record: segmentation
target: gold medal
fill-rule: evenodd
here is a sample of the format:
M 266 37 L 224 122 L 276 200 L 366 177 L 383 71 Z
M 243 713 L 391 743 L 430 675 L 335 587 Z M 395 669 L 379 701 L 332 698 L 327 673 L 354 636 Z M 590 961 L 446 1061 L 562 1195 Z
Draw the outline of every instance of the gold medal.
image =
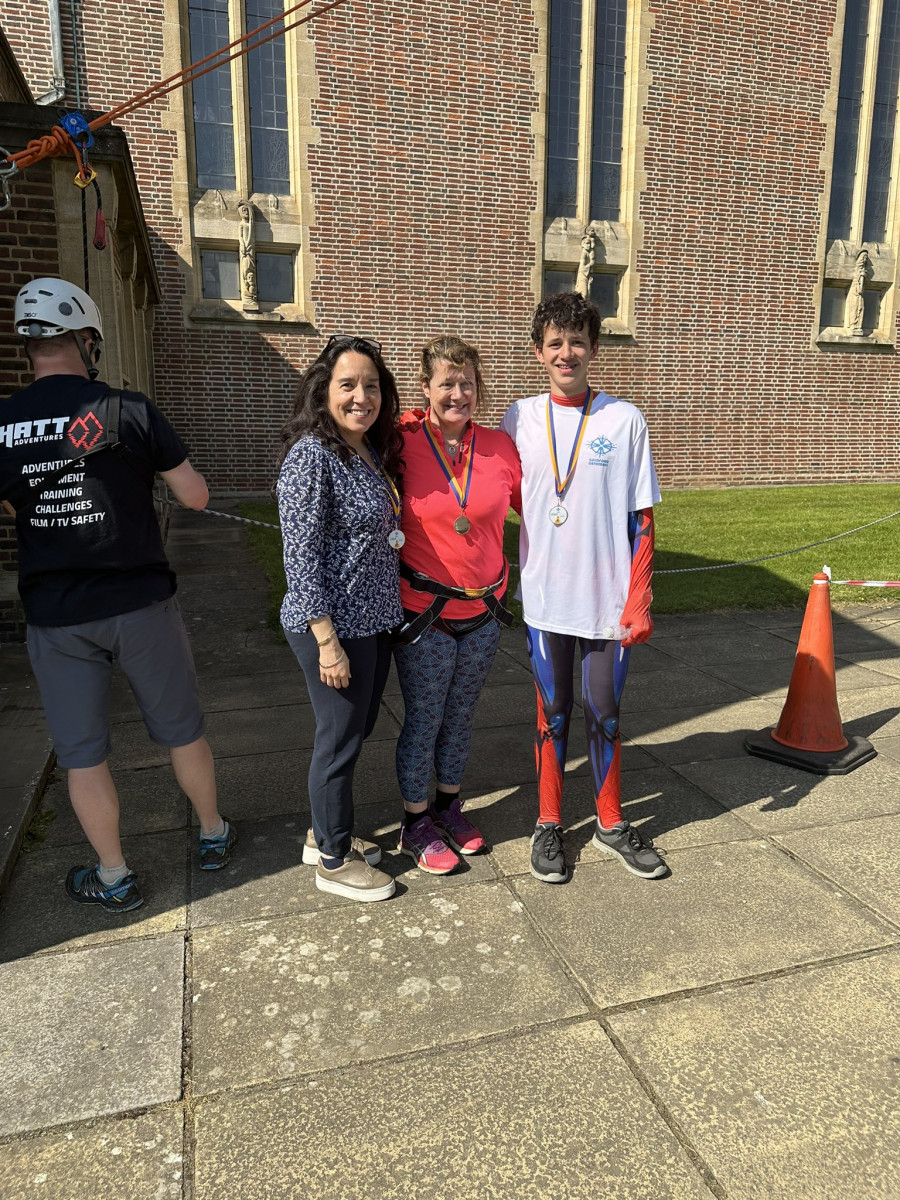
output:
M 454 522 L 453 525 L 455 532 L 460 535 L 464 535 L 470 531 L 471 524 L 467 517 L 463 514 L 458 517 Z

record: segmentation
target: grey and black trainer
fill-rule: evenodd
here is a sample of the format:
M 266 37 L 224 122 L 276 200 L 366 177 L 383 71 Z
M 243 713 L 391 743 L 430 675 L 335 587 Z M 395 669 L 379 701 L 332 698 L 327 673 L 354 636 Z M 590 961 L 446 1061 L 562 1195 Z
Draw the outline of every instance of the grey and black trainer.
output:
M 127 873 L 113 885 L 105 885 L 102 881 L 97 867 L 73 867 L 68 873 L 65 884 L 67 893 L 72 900 L 82 904 L 96 904 L 111 912 L 128 912 L 143 904 L 143 899 L 136 885 L 135 875 L 131 872 Z
M 561 825 L 553 823 L 538 823 L 531 840 L 530 872 L 536 878 L 547 883 L 562 883 L 567 880 L 568 872 L 564 857 Z
M 602 830 L 598 821 L 591 844 L 609 856 L 618 858 L 629 872 L 639 877 L 648 879 L 659 878 L 666 874 L 668 869 L 652 842 L 644 837 L 638 829 L 626 822 L 621 822 L 610 831 Z
M 227 819 L 223 818 L 225 829 L 222 835 L 215 837 L 204 837 L 201 832 L 199 847 L 200 866 L 202 870 L 217 870 L 225 866 L 231 857 L 233 849 L 237 842 L 237 834 L 235 828 Z

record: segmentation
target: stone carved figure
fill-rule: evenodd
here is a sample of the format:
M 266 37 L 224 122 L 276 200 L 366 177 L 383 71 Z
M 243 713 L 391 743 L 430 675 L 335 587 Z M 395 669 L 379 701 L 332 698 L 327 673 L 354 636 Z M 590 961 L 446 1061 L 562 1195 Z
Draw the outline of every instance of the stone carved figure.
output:
M 256 261 L 256 241 L 254 227 L 254 213 L 248 200 L 241 200 L 238 205 L 238 212 L 240 217 L 239 238 L 239 267 L 241 298 L 245 307 L 255 308 L 258 304 L 258 291 Z
M 590 296 L 591 277 L 596 257 L 596 233 L 590 229 L 581 239 L 581 256 L 576 276 L 575 291 L 586 298 Z
M 845 323 L 845 330 L 855 336 L 864 336 L 863 328 L 864 312 L 864 294 L 865 282 L 868 273 L 869 255 L 867 250 L 862 250 L 857 256 L 853 279 L 848 294 Z

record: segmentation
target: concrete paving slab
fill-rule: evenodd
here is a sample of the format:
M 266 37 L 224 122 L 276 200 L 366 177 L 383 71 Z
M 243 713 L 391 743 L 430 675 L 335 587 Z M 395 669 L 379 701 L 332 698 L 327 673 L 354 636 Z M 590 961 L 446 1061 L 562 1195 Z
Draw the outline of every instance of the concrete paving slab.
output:
M 248 675 L 238 675 L 199 679 L 201 705 L 206 713 L 283 705 L 309 704 L 309 698 L 299 667 L 292 670 L 290 661 L 286 661 L 284 669 Z M 124 677 L 116 676 L 110 690 L 111 718 L 112 723 L 141 720 L 140 712 Z
M 90 865 L 96 860 L 88 846 L 44 847 L 21 858 L 0 906 L 0 963 L 51 950 L 70 950 L 142 936 L 154 936 L 185 928 L 187 895 L 187 843 L 184 831 L 123 839 L 123 848 L 128 866 L 136 872 L 145 905 L 128 913 L 110 914 L 98 906 L 77 904 L 67 897 L 64 886 L 68 870 L 74 865 Z
M 789 686 L 794 660 L 771 660 L 757 663 L 712 664 L 704 668 L 708 673 L 753 695 L 773 697 L 783 701 Z M 885 688 L 897 685 L 890 675 L 838 659 L 836 663 L 836 685 L 839 699 L 844 693 L 854 690 Z
M 4 1166 L 2 1188 L 3 1200 L 69 1200 L 81 1196 L 119 1196 L 145 1200 L 179 1200 L 183 1193 L 183 1117 L 179 1107 L 167 1107 L 133 1118 L 100 1120 L 68 1132 L 58 1131 L 7 1143 L 3 1147 Z
M 191 922 L 194 927 L 321 910 L 356 902 L 320 892 L 315 885 L 315 868 L 303 865 L 301 857 L 308 823 L 308 814 L 290 818 L 278 817 L 238 824 L 239 848 L 231 863 L 221 872 L 203 871 L 192 861 Z M 359 834 L 380 844 L 384 853 L 380 868 L 397 880 L 397 895 L 431 893 L 466 884 L 492 882 L 498 877 L 487 855 L 466 856 L 458 869 L 448 876 L 437 877 L 418 870 L 411 858 L 398 853 L 399 815 L 395 805 L 367 805 L 360 815 Z
M 671 770 L 657 766 L 651 769 L 632 772 L 623 780 L 623 814 L 664 850 L 732 841 L 753 837 L 752 831 Z M 528 874 L 530 867 L 530 841 L 537 818 L 538 804 L 536 787 L 532 785 L 495 792 L 496 801 L 491 807 L 482 809 L 478 800 L 467 806 L 472 819 L 491 842 L 493 858 L 504 875 Z M 571 795 L 564 802 L 566 860 L 570 868 L 581 862 L 605 862 L 607 858 L 590 844 L 596 824 L 596 811 L 591 791 L 585 788 L 579 799 Z
M 872 739 L 873 743 L 877 748 L 879 756 L 883 756 L 894 762 L 900 762 L 900 736 L 895 737 L 883 738 L 876 737 Z
M 894 953 L 798 973 L 717 994 L 701 996 L 611 1017 L 612 1028 L 732 1200 L 835 1200 L 853 1197 L 868 1200 L 894 1200 L 900 1163 L 900 1107 L 897 1103 L 897 996 L 900 991 L 900 956 Z
M 633 877 L 617 863 L 581 864 L 566 886 L 551 886 L 523 875 L 512 883 L 530 913 L 598 1005 L 606 1007 L 822 960 L 830 956 L 889 945 L 899 938 L 892 930 L 796 864 L 768 843 L 751 841 L 674 852 L 667 857 L 673 876 L 651 882 Z
M 316 720 L 310 703 L 209 712 L 206 717 L 206 734 L 217 762 L 229 757 L 283 750 L 312 748 Z M 167 749 L 151 742 L 141 721 L 117 725 L 112 736 L 113 748 L 109 763 L 114 770 L 132 769 L 163 765 L 170 761 Z M 396 740 L 400 726 L 383 704 L 369 741 Z
M 197 1108 L 196 1200 L 338 1200 L 540 1200 L 559 1195 L 569 1200 L 706 1200 L 710 1196 L 687 1157 L 596 1024 L 586 1023 L 554 1032 L 552 1108 L 561 1119 L 548 1119 L 546 1031 L 487 1044 L 442 1050 L 437 1071 L 420 1070 L 408 1062 L 381 1065 L 376 1073 L 358 1067 L 326 1078 L 202 1101 Z M 341 1147 L 342 1170 L 321 1148 Z M 427 1170 L 422 1169 L 421 1146 L 429 1146 Z M 412 1114 L 417 1136 L 408 1136 Z
M 900 812 L 900 774 L 898 763 L 880 755 L 846 776 L 824 777 L 743 753 L 741 757 L 676 765 L 676 771 L 760 833 L 767 834 L 820 825 L 836 825 L 842 822 Z
M 665 650 L 665 642 L 668 638 L 705 636 L 731 637 L 748 631 L 744 613 L 724 613 L 693 614 L 684 614 L 654 614 L 654 631 L 651 644 L 657 648 Z
M 859 654 L 847 653 L 841 655 L 837 660 L 839 668 L 842 662 L 849 662 L 881 675 L 889 676 L 895 681 L 900 679 L 900 653 L 896 648 L 865 652 Z
M 680 628 L 677 635 L 659 637 L 656 643 L 658 648 L 670 655 L 695 667 L 716 663 L 743 661 L 762 661 L 774 659 L 793 658 L 796 652 L 796 642 L 789 637 L 781 636 L 780 630 L 764 630 L 743 625 L 737 628 L 721 627 L 697 633 L 685 632 Z
M 852 691 L 839 696 L 839 705 L 845 733 L 860 734 L 866 738 L 900 736 L 900 684 L 895 689 L 881 688 Z
M 843 657 L 851 654 L 855 657 L 882 652 L 893 649 L 896 654 L 900 647 L 900 624 L 895 620 L 881 620 L 868 623 L 853 621 L 834 625 L 834 636 L 835 652 Z
M 628 715 L 626 732 L 632 741 L 646 749 L 658 760 L 670 765 L 734 756 L 743 752 L 743 742 L 747 734 L 775 724 L 780 716 L 781 704 L 763 699 L 747 699 L 738 703 L 715 706 L 687 706 L 667 711 L 641 713 L 633 712 Z
M 193 1010 L 194 1087 L 197 1094 L 434 1047 L 583 1013 L 586 1006 L 534 933 L 523 909 L 502 884 L 458 888 L 430 897 L 418 897 L 239 925 L 227 925 L 196 931 L 193 946 L 195 1004 Z
M 171 766 L 131 771 L 117 771 L 115 776 L 120 802 L 120 827 L 123 838 L 185 828 L 188 823 L 189 803 L 175 780 Z M 56 772 L 45 792 L 38 812 L 54 814 L 52 821 L 46 828 L 44 842 L 46 846 L 86 844 L 86 839 L 69 800 L 64 773 Z
M 178 1100 L 181 1088 L 183 980 L 183 937 L 143 938 L 115 946 L 95 946 L 78 953 L 50 955 L 0 966 L 0 1134 L 7 1135 Z
M 894 855 L 885 849 L 895 846 L 900 835 L 900 816 L 888 816 L 827 827 L 801 831 L 776 836 L 775 840 L 814 869 L 893 923 L 900 925 L 900 877 Z
M 790 635 L 797 639 L 802 626 L 803 616 L 803 606 L 777 610 L 737 610 L 732 615 L 734 619 L 740 620 L 744 624 L 767 630 L 778 630 L 784 636 L 790 630 Z M 837 614 L 833 614 L 833 621 L 837 621 Z
M 705 672 L 679 664 L 668 670 L 658 670 L 628 678 L 622 695 L 621 708 L 623 719 L 629 719 L 632 714 L 668 709 L 677 710 L 684 706 L 706 706 L 713 707 L 740 702 L 746 699 L 746 692 Z

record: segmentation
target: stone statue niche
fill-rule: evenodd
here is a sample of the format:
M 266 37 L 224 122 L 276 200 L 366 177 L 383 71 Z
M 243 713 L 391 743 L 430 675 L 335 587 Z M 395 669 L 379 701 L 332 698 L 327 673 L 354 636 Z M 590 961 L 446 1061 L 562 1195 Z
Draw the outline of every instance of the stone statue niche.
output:
M 865 282 L 869 272 L 869 253 L 864 249 L 857 255 L 853 278 L 848 293 L 845 320 L 845 331 L 856 337 L 865 336 L 863 328 L 864 312 L 864 298 Z
M 255 312 L 259 310 L 259 300 L 256 255 L 256 239 L 254 227 L 254 212 L 249 200 L 241 200 L 238 204 L 238 213 L 240 218 L 239 235 L 239 271 L 242 306 L 245 311 Z
M 596 233 L 592 229 L 587 231 L 581 240 L 581 254 L 576 276 L 575 291 L 587 299 L 590 294 L 591 278 L 596 258 Z

